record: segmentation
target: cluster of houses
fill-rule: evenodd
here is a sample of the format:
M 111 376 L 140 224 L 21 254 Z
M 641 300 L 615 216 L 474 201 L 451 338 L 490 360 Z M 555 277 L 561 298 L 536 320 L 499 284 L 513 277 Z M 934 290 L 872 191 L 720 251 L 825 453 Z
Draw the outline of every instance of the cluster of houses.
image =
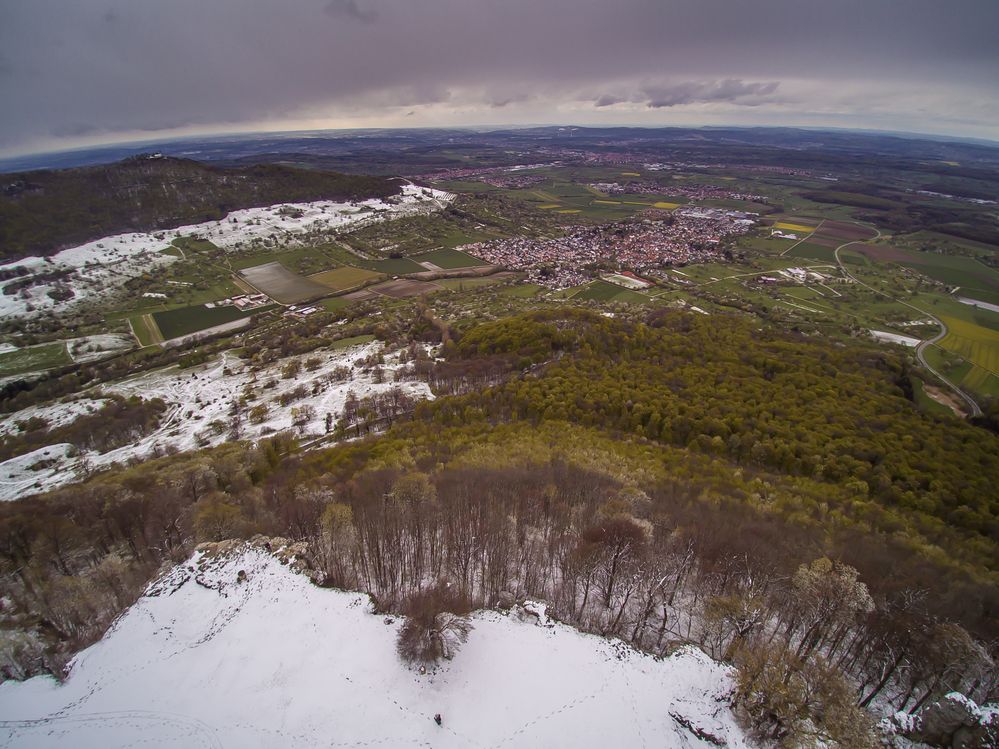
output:
M 804 284 L 810 281 L 814 281 L 820 284 L 830 280 L 830 276 L 813 270 L 799 267 L 790 267 L 784 269 L 775 271 L 775 275 L 761 275 L 756 277 L 757 283 L 764 285 L 773 285 L 784 282 L 792 282 L 798 284 Z
M 468 180 L 482 181 L 495 186 L 515 188 L 537 184 L 548 178 L 544 176 L 533 174 L 521 174 L 521 172 L 560 165 L 556 163 L 535 163 L 496 167 L 470 167 L 446 169 L 419 175 L 412 175 L 411 179 L 415 181 Z
M 233 306 L 242 311 L 258 308 L 272 303 L 270 298 L 264 294 L 248 294 L 227 298 L 206 304 L 205 306 L 209 308 Z
M 575 227 L 560 237 L 549 239 L 515 237 L 467 245 L 461 249 L 490 263 L 528 272 L 529 281 L 554 289 L 576 286 L 591 279 L 593 274 L 586 269 L 610 262 L 636 271 L 708 261 L 719 257 L 721 240 L 725 237 L 745 233 L 756 223 L 747 213 L 700 207 L 690 207 L 673 211 L 670 219 L 615 223 L 593 227 Z
M 290 305 L 285 312 L 285 316 L 300 318 L 304 318 L 321 311 L 321 308 L 316 306 L 306 306 L 302 307 L 295 305 Z
M 658 195 L 687 198 L 691 200 L 722 199 L 748 201 L 763 203 L 768 201 L 767 196 L 740 192 L 718 185 L 704 185 L 662 184 L 649 180 L 633 180 L 622 183 L 618 182 L 603 182 L 591 183 L 590 187 L 610 196 L 626 194 L 635 195 Z

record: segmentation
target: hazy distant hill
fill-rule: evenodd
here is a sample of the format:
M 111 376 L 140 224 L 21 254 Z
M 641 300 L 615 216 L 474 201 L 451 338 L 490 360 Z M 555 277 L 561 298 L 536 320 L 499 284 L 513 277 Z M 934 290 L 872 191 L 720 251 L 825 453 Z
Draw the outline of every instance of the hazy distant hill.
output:
M 169 228 L 221 218 L 233 210 L 289 202 L 324 200 L 354 200 L 388 196 L 399 192 L 400 185 L 390 179 L 297 169 L 278 165 L 261 165 L 225 170 L 189 160 L 161 157 L 137 156 L 110 165 L 53 171 L 37 171 L 4 175 L 0 197 L 0 259 L 14 259 L 31 255 L 51 255 L 59 250 L 116 233 Z

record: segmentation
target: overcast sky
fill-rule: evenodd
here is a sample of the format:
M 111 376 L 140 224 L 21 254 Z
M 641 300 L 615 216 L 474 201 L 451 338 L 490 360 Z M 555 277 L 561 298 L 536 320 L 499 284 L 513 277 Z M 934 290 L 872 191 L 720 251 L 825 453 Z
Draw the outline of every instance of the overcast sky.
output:
M 999 0 L 466 0 L 0 0 L 0 154 L 6 155 L 93 143 L 198 133 L 350 127 L 534 124 L 739 125 L 767 124 L 854 127 L 999 138 Z

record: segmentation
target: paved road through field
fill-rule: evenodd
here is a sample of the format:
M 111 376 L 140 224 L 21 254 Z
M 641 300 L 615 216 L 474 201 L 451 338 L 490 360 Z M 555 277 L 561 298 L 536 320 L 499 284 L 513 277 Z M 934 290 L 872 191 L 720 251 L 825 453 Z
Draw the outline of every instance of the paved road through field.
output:
M 941 328 L 940 332 L 932 338 L 921 341 L 916 348 L 916 356 L 922 366 L 958 395 L 967 405 L 972 417 L 982 416 L 982 412 L 976 401 L 967 393 L 931 365 L 925 357 L 925 351 L 929 346 L 934 345 L 943 339 L 948 334 L 948 329 L 944 322 L 934 315 L 907 302 L 891 297 L 883 292 L 877 290 L 857 278 L 848 271 L 840 257 L 839 251 L 853 244 L 860 244 L 867 240 L 855 240 L 839 245 L 834 252 L 836 261 L 845 277 L 873 292 L 911 309 L 929 318 Z M 872 239 L 878 239 L 882 237 L 881 231 L 875 228 L 877 235 Z

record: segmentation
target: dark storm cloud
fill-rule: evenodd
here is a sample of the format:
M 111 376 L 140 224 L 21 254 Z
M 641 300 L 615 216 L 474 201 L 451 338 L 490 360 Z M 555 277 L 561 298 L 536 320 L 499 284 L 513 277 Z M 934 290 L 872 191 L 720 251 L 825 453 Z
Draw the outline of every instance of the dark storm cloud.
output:
M 55 134 L 88 130 L 115 132 L 328 119 L 333 122 L 362 116 L 388 123 L 412 110 L 416 121 L 430 109 L 441 125 L 458 118 L 523 117 L 535 122 L 599 116 L 675 117 L 707 106 L 738 122 L 740 111 L 784 116 L 828 109 L 858 119 L 879 108 L 895 116 L 942 111 L 981 123 L 997 121 L 999 54 L 999 3 L 994 0 L 836 0 L 757 0 L 751 3 L 726 0 L 259 0 L 133 0 L 110 3 L 106 0 L 0 0 L 0 44 L 7 73 L 0 75 L 0 149 L 11 149 Z
M 619 88 L 616 92 L 602 92 L 597 95 L 581 97 L 585 101 L 592 101 L 594 107 L 601 108 L 627 103 L 643 105 L 651 109 L 664 109 L 694 104 L 723 103 L 740 106 L 754 106 L 781 101 L 775 94 L 780 84 L 778 81 L 750 82 L 730 78 L 721 80 L 669 82 L 665 81 L 641 85 L 627 94 L 623 94 Z
M 599 107 L 605 107 L 610 106 L 628 101 L 628 99 L 619 95 L 613 94 L 600 94 L 594 101 L 594 106 Z
M 488 105 L 494 108 L 502 108 L 512 104 L 528 101 L 531 97 L 525 93 L 515 93 L 511 94 L 501 94 L 488 97 Z
M 746 82 L 734 79 L 726 79 L 721 81 L 689 82 L 672 85 L 658 85 L 645 88 L 642 92 L 647 99 L 646 104 L 651 108 L 665 108 L 703 102 L 726 102 L 749 106 L 756 106 L 772 100 L 772 96 L 779 86 L 779 82 Z

